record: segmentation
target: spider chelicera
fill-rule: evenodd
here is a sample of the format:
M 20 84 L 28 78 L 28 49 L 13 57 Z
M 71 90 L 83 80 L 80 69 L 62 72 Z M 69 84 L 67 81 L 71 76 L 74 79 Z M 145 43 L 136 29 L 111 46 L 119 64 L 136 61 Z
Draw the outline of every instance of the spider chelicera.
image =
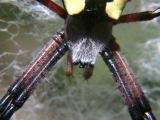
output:
M 65 25 L 63 29 L 62 29 L 54 35 L 52 40 L 47 44 L 39 54 L 35 60 L 30 64 L 26 70 L 8 90 L 8 91 L 0 101 L 0 120 L 9 120 L 14 113 L 20 108 L 21 108 L 27 99 L 28 99 L 35 88 L 37 83 L 46 73 L 52 66 L 56 64 L 59 59 L 68 51 L 69 51 L 67 63 L 66 75 L 71 77 L 73 69 L 73 65 L 78 65 L 83 68 L 87 69 L 85 77 L 87 79 L 91 77 L 93 70 L 94 65 L 96 60 L 97 54 L 100 54 L 112 73 L 113 76 L 117 83 L 126 104 L 132 120 L 156 120 L 149 103 L 137 81 L 133 73 L 129 68 L 125 59 L 121 52 L 118 44 L 116 43 L 115 38 L 112 34 L 112 27 L 117 24 L 141 21 L 145 21 L 150 20 L 156 17 L 160 16 L 160 12 L 158 10 L 142 12 L 124 15 L 120 15 L 128 1 L 126 0 L 62 0 L 65 10 L 50 0 L 36 0 L 38 1 L 52 10 L 65 20 Z

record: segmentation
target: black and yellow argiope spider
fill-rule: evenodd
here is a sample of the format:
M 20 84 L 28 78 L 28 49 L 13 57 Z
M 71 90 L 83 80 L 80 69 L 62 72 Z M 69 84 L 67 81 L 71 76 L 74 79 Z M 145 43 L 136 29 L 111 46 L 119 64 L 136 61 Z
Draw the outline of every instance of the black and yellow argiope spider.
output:
M 121 15 L 123 9 L 129 0 L 62 0 L 65 10 L 50 0 L 36 0 L 38 1 L 52 10 L 65 20 L 65 24 L 63 29 L 55 34 L 53 38 L 43 49 L 37 57 L 28 67 L 24 73 L 18 79 L 8 90 L 4 97 L 0 100 L 0 120 L 9 120 L 14 113 L 20 108 L 21 108 L 27 99 L 29 98 L 35 87 L 37 82 L 41 79 L 52 66 L 56 64 L 59 59 L 69 50 L 67 65 L 68 66 L 66 72 L 67 76 L 72 76 L 73 64 L 75 65 L 79 64 L 83 68 L 87 69 L 86 78 L 89 78 L 92 74 L 94 65 L 96 61 L 97 55 L 100 54 L 112 73 L 117 83 L 126 104 L 132 120 L 157 120 L 152 112 L 150 105 L 142 90 L 138 84 L 136 79 L 134 75 L 128 66 L 120 50 L 119 45 L 115 42 L 115 38 L 112 34 L 112 27 L 117 24 L 141 21 L 145 21 L 150 20 L 156 17 L 160 16 L 159 8 L 153 11 L 149 11 L 143 12 L 124 15 Z

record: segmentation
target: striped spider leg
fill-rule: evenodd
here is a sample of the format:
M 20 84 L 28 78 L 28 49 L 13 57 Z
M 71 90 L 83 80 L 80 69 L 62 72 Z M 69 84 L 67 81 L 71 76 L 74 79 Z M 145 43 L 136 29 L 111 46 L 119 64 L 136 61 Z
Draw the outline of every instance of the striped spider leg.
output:
M 118 85 L 118 87 L 121 92 L 124 99 L 126 105 L 128 106 L 128 110 L 132 119 L 135 120 L 146 120 L 144 119 L 151 120 L 156 120 L 156 119 L 152 112 L 151 107 L 141 88 L 138 83 L 135 76 L 134 75 L 133 71 L 129 67 L 127 62 L 120 50 L 120 48 L 118 44 L 116 43 L 114 38 L 112 39 L 114 39 L 110 45 L 109 48 L 102 52 L 101 54 L 104 61 L 109 68 L 112 73 L 112 74 Z
M 26 70 L 8 90 L 8 91 L 1 100 L 0 103 L 0 119 L 3 120 L 9 120 L 10 118 L 14 113 L 16 111 L 20 108 L 22 107 L 25 102 L 30 96 L 35 88 L 37 81 L 38 83 L 40 79 L 45 76 L 48 71 L 49 71 L 51 67 L 55 65 L 62 56 L 63 58 L 63 56 L 68 49 L 68 48 L 64 42 L 63 43 L 63 38 L 64 34 L 62 33 L 64 32 L 62 29 L 61 31 L 54 35 L 54 36 L 42 50 L 34 61 L 30 64 Z

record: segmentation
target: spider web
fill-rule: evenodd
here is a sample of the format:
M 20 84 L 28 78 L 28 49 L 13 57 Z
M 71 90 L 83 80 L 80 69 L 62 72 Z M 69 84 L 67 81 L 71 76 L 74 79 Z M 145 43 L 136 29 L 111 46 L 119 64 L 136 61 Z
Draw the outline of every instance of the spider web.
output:
M 28 120 L 32 119 L 37 120 L 126 120 L 130 119 L 120 94 L 108 70 L 109 69 L 102 67 L 105 66 L 101 59 L 98 59 L 92 79 L 87 82 L 82 78 L 83 71 L 75 68 L 74 74 L 70 81 L 65 77 L 64 73 L 65 63 L 65 59 L 60 62 L 61 64 L 55 65 L 56 69 L 51 70 L 48 76 L 39 83 L 35 92 L 25 104 L 12 118 L 14 120 Z M 33 0 L 1 0 L 0 5 L 0 97 L 2 97 L 7 90 L 10 84 L 14 82 L 17 78 L 24 71 L 26 67 L 38 53 L 42 48 L 47 41 L 51 38 L 53 34 L 63 26 L 64 22 L 58 17 L 53 13 L 44 7 Z M 159 93 L 158 84 L 155 89 L 151 89 L 153 88 L 149 85 L 149 79 L 145 85 L 145 79 L 148 74 L 150 78 L 155 78 L 153 74 L 149 74 L 149 72 L 144 73 L 141 67 L 145 67 L 144 63 L 139 67 L 138 62 L 133 63 L 132 59 L 136 56 L 128 56 L 139 47 L 142 52 L 139 53 L 144 57 L 138 59 L 140 62 L 145 63 L 144 60 L 148 59 L 151 60 L 146 64 L 152 66 L 153 61 L 158 62 L 158 59 L 149 59 L 148 54 L 143 52 L 150 48 L 145 47 L 146 41 L 144 41 L 139 46 L 139 43 L 126 43 L 126 38 L 129 42 L 133 40 L 124 35 L 125 27 L 128 32 L 128 26 L 118 28 L 119 33 L 116 33 L 118 38 L 123 39 L 119 42 L 121 42 L 124 52 L 126 52 L 127 58 L 131 64 L 131 66 L 137 70 L 138 76 L 143 80 L 139 81 L 144 85 L 144 89 L 148 96 L 151 96 L 151 101 L 155 108 L 156 114 L 159 107 L 160 99 L 157 95 Z M 136 28 L 125 34 L 137 33 Z M 133 9 L 139 5 L 139 2 L 133 2 L 134 6 L 131 8 Z M 152 55 L 157 53 L 157 49 L 153 49 L 150 54 Z M 155 84 L 158 79 L 157 77 L 152 83 Z M 155 64 L 154 67 L 158 72 L 158 68 Z M 135 44 L 135 48 L 130 46 L 128 46 L 134 44 Z M 159 39 L 154 40 L 159 43 Z M 149 71 L 152 69 L 144 68 Z M 123 33 L 121 33 L 121 29 L 123 29 Z M 142 38 L 146 40 L 146 36 Z M 155 93 L 154 90 L 158 90 Z M 157 22 L 153 24 L 158 24 Z

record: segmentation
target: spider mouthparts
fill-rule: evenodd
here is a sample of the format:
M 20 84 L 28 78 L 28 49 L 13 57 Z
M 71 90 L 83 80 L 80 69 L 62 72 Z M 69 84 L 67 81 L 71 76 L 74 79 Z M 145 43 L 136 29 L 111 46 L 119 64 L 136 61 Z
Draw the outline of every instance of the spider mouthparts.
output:
M 89 66 L 89 64 L 87 63 L 81 63 L 81 61 L 79 67 L 82 68 L 88 68 Z
M 94 65 L 90 63 L 77 62 L 72 63 L 75 65 L 79 65 L 79 68 L 87 68 L 95 66 Z
M 78 65 L 80 63 L 78 62 L 73 62 L 73 65 Z

